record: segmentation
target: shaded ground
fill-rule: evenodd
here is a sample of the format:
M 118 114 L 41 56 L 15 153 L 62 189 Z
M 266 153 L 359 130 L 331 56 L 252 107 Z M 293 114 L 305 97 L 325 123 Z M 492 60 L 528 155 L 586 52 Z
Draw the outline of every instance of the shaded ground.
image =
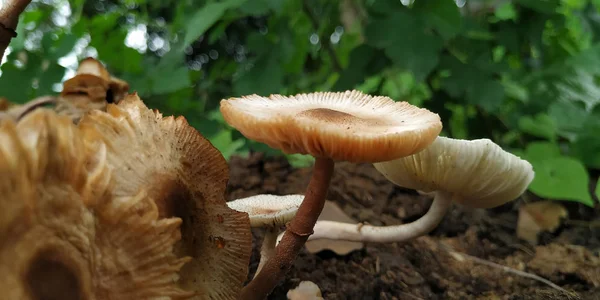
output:
M 600 206 L 593 210 L 574 203 L 566 203 L 571 219 L 580 221 L 562 226 L 555 234 L 542 234 L 540 246 L 532 246 L 516 238 L 517 209 L 522 199 L 492 210 L 476 210 L 455 206 L 432 235 L 402 244 L 368 244 L 362 249 L 341 257 L 327 251 L 313 254 L 303 251 L 285 280 L 276 289 L 269 299 L 285 299 L 288 290 L 297 286 L 300 281 L 311 280 L 319 286 L 325 299 L 600 299 Z M 431 202 L 429 198 L 392 185 L 369 164 L 361 165 L 338 163 L 327 200 L 335 201 L 351 218 L 377 225 L 391 225 L 409 222 L 424 214 Z M 293 169 L 283 159 L 273 158 L 264 159 L 261 155 L 252 155 L 249 159 L 231 158 L 231 176 L 228 192 L 228 200 L 264 193 L 284 195 L 304 192 L 312 169 Z M 541 276 L 574 293 L 568 295 L 537 281 L 512 274 L 473 260 L 471 256 Z M 258 265 L 258 248 L 263 235 L 255 230 L 255 249 L 251 263 L 251 276 Z

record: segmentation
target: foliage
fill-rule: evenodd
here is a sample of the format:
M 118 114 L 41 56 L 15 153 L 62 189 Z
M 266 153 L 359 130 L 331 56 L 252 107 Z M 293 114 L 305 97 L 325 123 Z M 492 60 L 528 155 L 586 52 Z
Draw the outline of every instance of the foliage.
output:
M 345 90 L 354 88 L 423 106 L 441 115 L 444 125 L 443 135 L 459 138 L 489 138 L 529 160 L 538 174 L 529 190 L 542 197 L 594 205 L 588 186 L 590 170 L 600 169 L 600 42 L 599 1 L 560 0 L 469 1 L 463 8 L 448 0 L 418 0 L 407 6 L 396 0 L 293 0 L 159 1 L 137 0 L 51 1 L 34 1 L 23 15 L 0 78 L 1 95 L 17 103 L 57 91 L 55 87 L 77 65 L 74 59 L 92 55 L 106 63 L 112 73 L 128 81 L 148 104 L 169 114 L 182 114 L 220 149 L 226 157 L 256 151 L 279 154 L 264 145 L 248 141 L 224 123 L 218 112 L 219 99 L 247 94 L 294 93 L 322 90 Z M 296 165 L 306 164 L 311 158 L 295 155 L 289 158 Z M 141 35 L 142 43 L 134 46 L 128 41 L 136 34 Z

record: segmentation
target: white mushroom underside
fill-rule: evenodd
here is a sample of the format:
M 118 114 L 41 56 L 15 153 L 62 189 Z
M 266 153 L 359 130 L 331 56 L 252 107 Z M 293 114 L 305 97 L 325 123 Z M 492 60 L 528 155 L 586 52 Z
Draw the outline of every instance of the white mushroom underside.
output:
M 534 174 L 531 164 L 510 153 L 506 152 L 499 146 L 488 139 L 480 139 L 472 141 L 438 137 L 431 145 L 415 155 L 391 161 L 374 164 L 375 168 L 391 181 L 400 186 L 427 192 L 441 190 L 454 194 L 454 201 L 470 206 L 484 208 L 494 207 L 514 199 L 523 193 L 533 178 Z
M 300 194 L 279 196 L 280 195 L 262 194 L 244 198 L 238 199 L 228 202 L 227 205 L 232 209 L 242 212 L 248 213 L 252 227 L 275 227 L 282 226 L 293 218 L 305 196 Z

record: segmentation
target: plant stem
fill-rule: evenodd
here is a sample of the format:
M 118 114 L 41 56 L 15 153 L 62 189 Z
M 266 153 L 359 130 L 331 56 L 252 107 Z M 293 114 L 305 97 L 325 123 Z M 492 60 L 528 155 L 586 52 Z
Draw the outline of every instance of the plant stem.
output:
M 6 0 L 0 9 L 0 58 L 1 60 L 4 56 L 5 51 L 13 37 L 16 37 L 16 29 L 20 15 L 31 1 L 32 0 Z
M 261 249 L 260 258 L 259 264 L 255 273 L 254 277 L 256 277 L 262 269 L 267 261 L 271 259 L 274 256 L 275 252 L 276 243 L 278 234 L 278 228 L 268 228 L 265 233 Z
M 436 192 L 434 200 L 427 213 L 417 220 L 413 222 L 406 224 L 390 226 L 375 226 L 359 224 L 344 223 L 332 221 L 318 221 L 314 228 L 315 232 L 310 238 L 310 240 L 319 239 L 327 239 L 353 241 L 386 243 L 395 242 L 403 242 L 426 234 L 433 230 L 441 221 L 446 214 L 452 203 L 452 196 L 444 192 Z
M 249 300 L 256 300 L 265 299 L 285 276 L 291 268 L 296 257 L 312 233 L 317 220 L 323 209 L 328 189 L 334 169 L 334 161 L 329 158 L 316 158 L 312 176 L 307 188 L 304 199 L 295 216 L 288 225 L 282 239 L 275 249 L 275 255 L 265 263 L 262 269 L 248 285 L 243 288 L 240 295 L 240 299 Z

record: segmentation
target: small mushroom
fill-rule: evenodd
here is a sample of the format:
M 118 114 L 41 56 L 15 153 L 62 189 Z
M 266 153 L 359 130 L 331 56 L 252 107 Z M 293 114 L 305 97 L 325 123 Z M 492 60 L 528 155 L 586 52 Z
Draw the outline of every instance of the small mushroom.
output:
M 411 223 L 393 226 L 377 226 L 349 224 L 329 221 L 318 222 L 315 227 L 315 233 L 310 239 L 334 238 L 352 241 L 391 242 L 405 241 L 428 233 L 436 227 L 443 218 L 453 202 L 475 208 L 492 208 L 513 200 L 523 193 L 533 179 L 535 173 L 530 163 L 504 150 L 489 139 L 465 140 L 438 137 L 435 142 L 424 150 L 414 155 L 386 162 L 374 163 L 375 168 L 393 183 L 403 187 L 427 192 L 435 192 L 434 200 L 428 212 L 421 218 Z
M 79 124 L 91 143 L 95 142 L 107 144 L 107 163 L 113 171 L 113 178 L 117 184 L 111 193 L 116 197 L 135 194 L 142 188 L 157 203 L 159 218 L 178 217 L 182 219 L 182 240 L 175 245 L 176 253 L 179 257 L 192 257 L 191 261 L 182 268 L 180 285 L 183 289 L 195 291 L 199 299 L 239 299 L 238 294 L 247 276 L 252 244 L 249 220 L 247 214 L 235 211 L 227 206 L 224 196 L 229 175 L 227 163 L 219 151 L 182 117 L 163 117 L 159 112 L 148 109 L 136 94 L 130 94 L 118 104 L 108 104 L 106 112 L 98 110 L 91 111 L 82 118 Z
M 297 287 L 288 291 L 287 295 L 287 299 L 292 300 L 323 300 L 320 288 L 312 281 L 301 281 Z
M 127 93 L 129 86 L 127 82 L 111 76 L 101 62 L 93 58 L 89 57 L 80 62 L 76 74 L 73 78 L 66 80 L 63 84 L 63 89 L 55 110 L 61 114 L 70 116 L 77 123 L 83 114 L 93 109 L 105 110 L 108 103 L 116 103 L 122 99 Z
M 287 227 L 282 239 L 276 248 L 276 255 L 266 263 L 262 272 L 243 289 L 241 295 L 243 299 L 262 299 L 266 297 L 290 268 L 294 259 L 308 238 L 313 232 L 313 228 L 323 208 L 335 161 L 366 162 L 377 162 L 390 160 L 416 153 L 432 143 L 441 130 L 442 126 L 439 116 L 425 109 L 421 109 L 406 102 L 396 102 L 386 97 L 373 97 L 357 91 L 338 92 L 321 92 L 291 96 L 272 95 L 268 97 L 253 95 L 222 100 L 220 109 L 225 121 L 248 138 L 268 145 L 289 154 L 309 154 L 316 158 L 313 174 L 305 194 L 306 196 L 295 217 Z
M 4 299 L 178 299 L 190 297 L 191 293 L 177 287 L 178 271 L 190 258 L 174 256 L 173 246 L 180 238 L 179 227 L 182 219 L 174 218 L 158 219 L 157 207 L 143 190 L 131 196 L 112 197 L 111 191 L 114 187 L 110 170 L 106 164 L 106 147 L 102 144 L 92 145 L 86 142 L 78 128 L 66 117 L 59 117 L 51 110 L 39 109 L 23 117 L 22 121 L 7 120 L 0 122 L 0 211 L 0 273 L 3 277 L 0 286 Z
M 228 202 L 227 205 L 234 210 L 247 213 L 249 215 L 251 227 L 260 227 L 266 229 L 265 235 L 261 249 L 261 256 L 259 264 L 255 274 L 258 274 L 266 262 L 273 256 L 280 227 L 284 226 L 288 222 L 294 217 L 305 195 L 287 195 L 283 196 L 267 194 L 263 194 L 239 199 Z

